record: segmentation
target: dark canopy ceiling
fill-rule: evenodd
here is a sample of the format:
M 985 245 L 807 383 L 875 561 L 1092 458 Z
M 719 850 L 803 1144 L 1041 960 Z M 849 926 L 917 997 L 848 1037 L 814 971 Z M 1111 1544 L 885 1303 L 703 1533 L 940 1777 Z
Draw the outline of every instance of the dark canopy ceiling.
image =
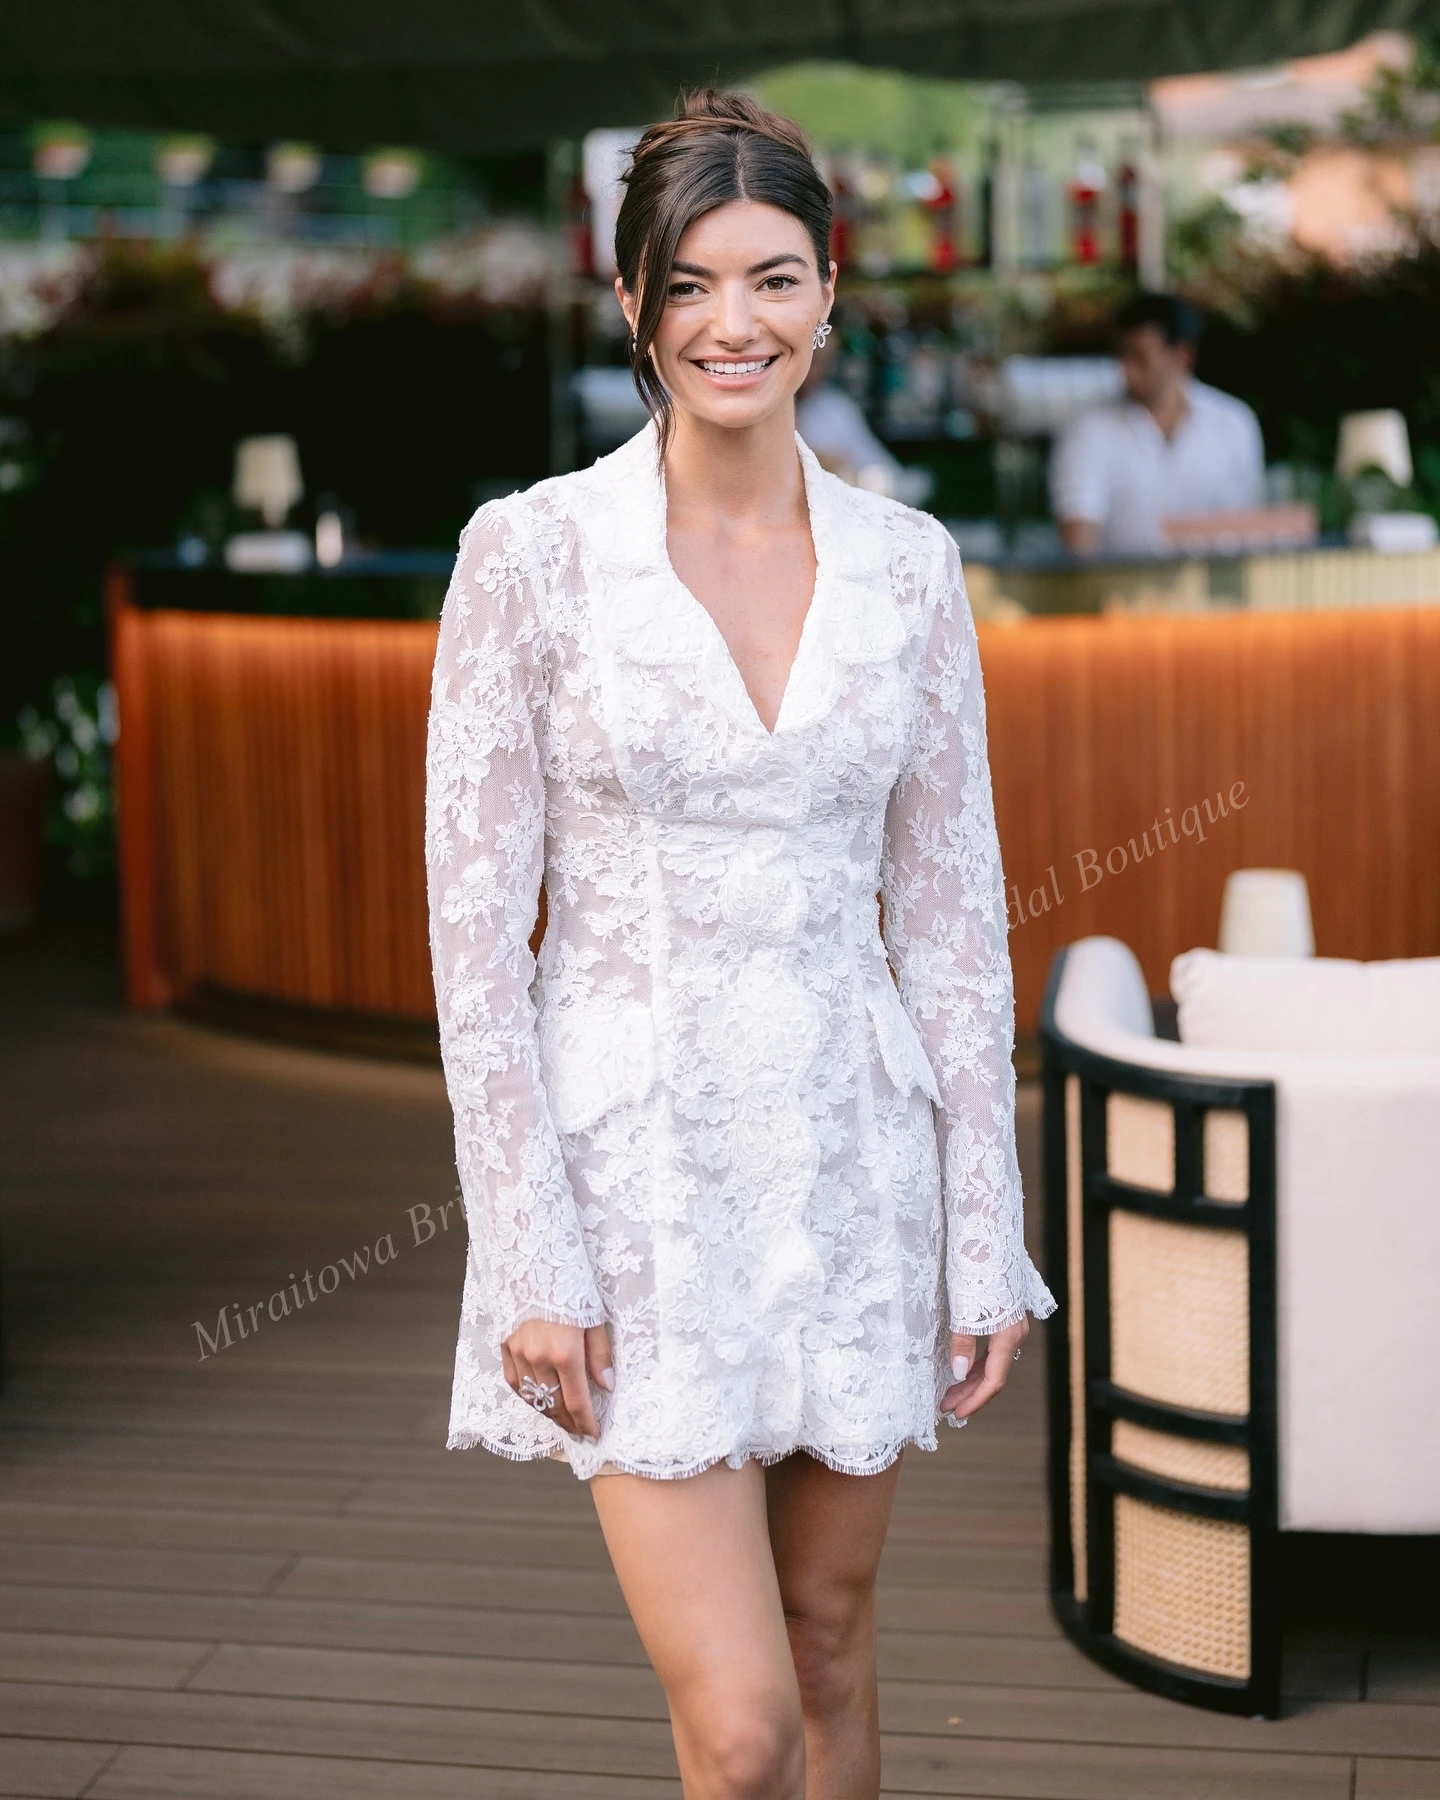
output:
M 108 125 L 202 131 L 239 141 L 303 136 L 339 150 L 397 141 L 457 153 L 532 145 L 602 124 L 630 124 L 668 112 L 678 86 L 719 78 L 722 82 L 802 58 L 842 59 L 938 77 L 1031 82 L 1117 80 L 1257 64 L 1342 47 L 1375 28 L 1440 28 L 1440 0 L 0 0 L 0 114 L 16 121 L 60 115 Z

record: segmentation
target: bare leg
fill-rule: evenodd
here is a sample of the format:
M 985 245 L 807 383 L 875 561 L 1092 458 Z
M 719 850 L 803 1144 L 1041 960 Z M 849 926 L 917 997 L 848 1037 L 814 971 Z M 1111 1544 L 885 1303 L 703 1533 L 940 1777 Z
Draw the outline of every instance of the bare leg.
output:
M 663 1481 L 618 1474 L 594 1478 L 591 1490 L 614 1566 L 638 1632 L 666 1692 L 686 1800 L 801 1800 L 806 1792 L 801 1704 L 768 1532 L 764 1472 L 749 1463 L 737 1471 L 721 1465 L 686 1480 Z
M 806 1800 L 877 1800 L 881 1783 L 876 1658 L 875 1577 L 890 1518 L 900 1462 L 872 1477 L 839 1474 L 801 1452 L 767 1471 L 770 1536 L 803 1709 L 806 1752 Z

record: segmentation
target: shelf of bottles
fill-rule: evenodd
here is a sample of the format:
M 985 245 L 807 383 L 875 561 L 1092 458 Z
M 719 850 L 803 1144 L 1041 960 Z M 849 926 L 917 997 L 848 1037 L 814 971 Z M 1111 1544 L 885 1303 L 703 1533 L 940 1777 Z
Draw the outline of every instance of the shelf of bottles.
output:
M 1007 359 L 1044 343 L 1044 319 L 1062 295 L 1113 293 L 1127 283 L 1163 283 L 1163 225 L 1159 168 L 1149 117 L 1139 109 L 1082 119 L 1045 118 L 1000 104 L 970 146 L 940 149 L 915 167 L 880 152 L 824 148 L 818 157 L 836 200 L 832 253 L 839 270 L 836 313 L 840 350 L 835 377 L 861 405 L 878 434 L 908 460 L 941 446 L 985 445 L 987 495 L 976 492 L 968 503 L 1017 514 L 1044 509 L 1036 471 L 1040 444 L 1066 410 L 1064 399 L 1026 408 L 1006 384 Z M 608 252 L 618 195 L 612 183 L 628 147 L 627 134 L 607 133 L 587 142 L 584 167 L 577 160 L 568 200 L 571 259 L 582 298 L 577 360 L 580 364 L 623 364 L 625 327 L 613 297 Z
M 1076 136 L 1070 168 L 1061 169 L 1000 134 L 990 141 L 979 163 L 942 150 L 921 167 L 904 169 L 891 159 L 857 152 L 827 154 L 822 161 L 835 199 L 834 258 L 842 272 L 875 278 L 920 273 L 947 275 L 982 269 L 1001 279 L 1064 268 L 1119 268 L 1138 272 L 1142 259 L 1142 236 L 1158 200 L 1158 180 L 1143 137 L 1126 135 L 1108 158 L 1101 141 L 1083 133 Z
M 889 159 L 857 152 L 827 154 L 825 171 L 837 201 L 832 255 L 839 268 L 839 309 L 843 340 L 838 378 L 864 407 L 881 435 L 896 445 L 982 437 L 1045 437 L 1056 406 L 1025 406 L 1001 373 L 1008 357 L 1043 340 L 1042 321 L 1060 295 L 1163 280 L 1159 174 L 1146 130 L 1075 131 L 1063 149 L 1053 126 L 1038 145 L 1029 118 L 1000 113 L 978 156 L 940 150 L 921 167 L 906 169 Z M 1031 476 L 1010 473 L 1027 459 L 1001 453 L 1000 485 L 1034 486 Z M 1004 499 L 1024 509 L 1035 496 L 1017 493 Z

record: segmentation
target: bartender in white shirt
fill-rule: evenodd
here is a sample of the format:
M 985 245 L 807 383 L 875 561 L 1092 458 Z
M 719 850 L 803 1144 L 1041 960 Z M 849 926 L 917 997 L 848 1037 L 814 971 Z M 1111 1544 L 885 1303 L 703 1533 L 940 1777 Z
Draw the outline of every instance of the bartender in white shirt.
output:
M 1264 448 L 1256 415 L 1244 402 L 1193 379 L 1201 322 L 1197 310 L 1184 301 L 1168 295 L 1141 294 L 1117 318 L 1118 353 L 1126 398 L 1081 415 L 1060 438 L 1053 455 L 1050 474 L 1053 510 L 1067 548 L 1074 553 L 1151 553 L 1165 549 L 1163 522 L 1172 517 L 1251 508 L 1263 504 Z

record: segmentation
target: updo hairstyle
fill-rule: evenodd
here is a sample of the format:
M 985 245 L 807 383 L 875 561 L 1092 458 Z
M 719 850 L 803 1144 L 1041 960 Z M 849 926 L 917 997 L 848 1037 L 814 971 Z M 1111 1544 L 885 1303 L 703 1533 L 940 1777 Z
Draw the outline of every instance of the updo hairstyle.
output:
M 615 231 L 616 263 L 626 292 L 639 299 L 629 357 L 635 385 L 658 427 L 662 457 L 673 429 L 673 404 L 649 354 L 666 306 L 668 274 L 683 233 L 700 216 L 728 202 L 747 200 L 770 205 L 799 219 L 811 240 L 821 281 L 828 277 L 832 198 L 814 163 L 804 134 L 794 122 L 761 106 L 755 99 L 739 93 L 706 88 L 681 96 L 674 119 L 648 127 L 634 151 Z

